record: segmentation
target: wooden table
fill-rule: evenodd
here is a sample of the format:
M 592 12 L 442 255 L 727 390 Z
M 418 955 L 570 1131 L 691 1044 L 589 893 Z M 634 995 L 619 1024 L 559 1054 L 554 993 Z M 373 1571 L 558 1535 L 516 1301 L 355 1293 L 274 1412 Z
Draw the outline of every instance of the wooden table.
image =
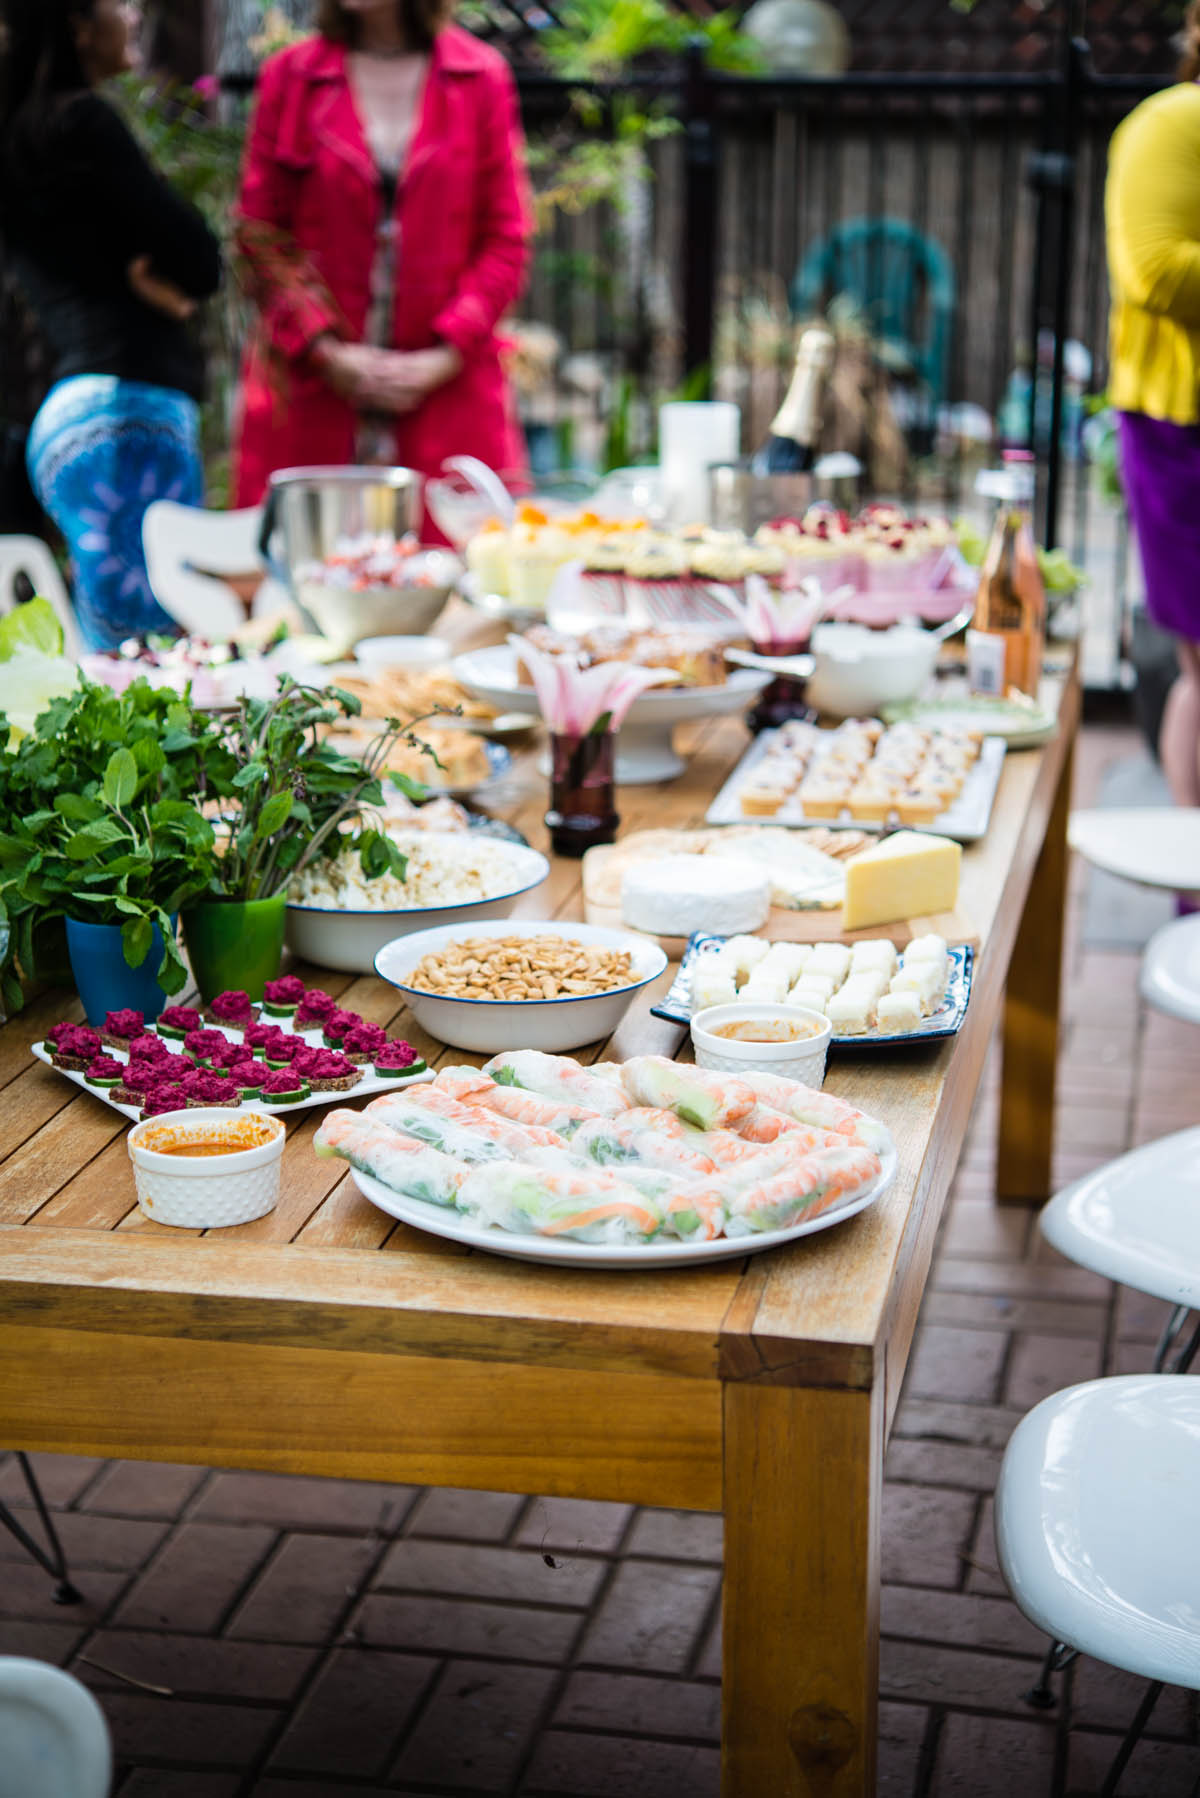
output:
M 1003 1195 L 1028 1201 L 1048 1195 L 1070 749 L 1078 717 L 1078 687 L 1060 686 L 1062 732 L 1051 746 L 1008 758 L 988 838 L 964 857 L 963 901 L 982 943 L 966 1025 L 952 1044 L 833 1060 L 828 1087 L 889 1123 L 898 1146 L 900 1174 L 889 1195 L 855 1219 L 787 1249 L 699 1270 L 638 1274 L 561 1271 L 472 1254 L 388 1219 L 358 1195 L 343 1167 L 311 1153 L 316 1113 L 297 1119 L 286 1148 L 279 1208 L 258 1222 L 206 1236 L 150 1224 L 136 1211 L 122 1117 L 29 1058 L 28 1047 L 59 1016 L 80 1016 L 73 998 L 46 995 L 0 1033 L 0 1444 L 31 1449 L 626 1501 L 725 1512 L 724 1791 L 726 1798 L 873 1793 L 882 1462 L 942 1212 L 992 1031 L 1003 1015 L 1005 1062 L 999 1166 Z M 695 823 L 746 740 L 739 721 L 695 726 L 688 774 L 667 788 L 627 790 L 619 797 L 626 827 Z M 527 753 L 495 802 L 539 843 L 546 788 Z M 675 1052 L 683 1033 L 650 1017 L 645 997 L 602 1053 Z M 326 979 L 350 1007 L 419 1038 L 379 981 Z M 579 915 L 579 866 L 561 861 L 523 914 Z

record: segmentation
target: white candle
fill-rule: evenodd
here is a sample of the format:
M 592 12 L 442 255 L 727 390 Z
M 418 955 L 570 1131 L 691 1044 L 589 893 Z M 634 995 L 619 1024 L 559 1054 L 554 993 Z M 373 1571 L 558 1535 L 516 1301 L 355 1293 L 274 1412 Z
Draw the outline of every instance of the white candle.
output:
M 709 470 L 713 465 L 736 460 L 740 452 L 740 408 L 731 402 L 670 402 L 662 406 L 659 417 L 660 460 L 669 518 L 673 524 L 710 523 L 710 493 Z

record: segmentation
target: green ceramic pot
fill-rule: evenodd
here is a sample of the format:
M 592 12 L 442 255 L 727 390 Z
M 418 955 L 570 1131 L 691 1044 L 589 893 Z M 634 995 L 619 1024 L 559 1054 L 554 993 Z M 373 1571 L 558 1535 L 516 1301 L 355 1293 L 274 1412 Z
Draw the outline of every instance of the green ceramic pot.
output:
M 270 898 L 252 901 L 219 900 L 202 902 L 189 907 L 182 915 L 183 935 L 191 967 L 202 999 L 206 1002 L 224 990 L 245 990 L 252 1000 L 262 1000 L 265 983 L 277 977 L 282 954 L 286 916 L 286 895 L 282 892 Z

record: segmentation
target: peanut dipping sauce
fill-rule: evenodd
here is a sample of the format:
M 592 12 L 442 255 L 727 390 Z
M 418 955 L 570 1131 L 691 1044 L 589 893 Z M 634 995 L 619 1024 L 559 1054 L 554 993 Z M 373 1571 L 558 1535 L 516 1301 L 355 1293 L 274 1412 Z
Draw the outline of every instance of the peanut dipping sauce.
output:
M 154 1153 L 186 1159 L 238 1153 L 263 1146 L 280 1134 L 280 1128 L 273 1120 L 252 1115 L 223 1122 L 198 1124 L 193 1132 L 176 1120 L 149 1126 L 137 1138 L 138 1146 Z
M 712 1026 L 710 1034 L 734 1041 L 756 1043 L 788 1043 L 806 1039 L 818 1034 L 818 1026 L 805 1022 L 765 1019 L 737 1019 Z

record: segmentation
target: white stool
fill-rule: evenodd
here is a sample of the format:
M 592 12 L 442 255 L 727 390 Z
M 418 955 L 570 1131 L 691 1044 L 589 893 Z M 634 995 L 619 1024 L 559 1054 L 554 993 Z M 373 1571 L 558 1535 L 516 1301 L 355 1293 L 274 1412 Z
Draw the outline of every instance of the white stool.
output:
M 1170 1303 L 1174 1308 L 1155 1354 L 1154 1372 L 1163 1372 L 1167 1356 L 1190 1309 L 1200 1308 L 1200 1126 L 1178 1132 L 1124 1154 L 1057 1194 L 1039 1214 L 1039 1226 L 1046 1240 L 1061 1253 L 1091 1271 Z M 1178 1373 L 1186 1369 L 1200 1345 L 1200 1325 L 1169 1370 Z
M 1068 840 L 1071 848 L 1104 871 L 1144 885 L 1179 891 L 1200 890 L 1200 808 L 1163 807 L 1136 809 L 1102 809 L 1072 812 L 1068 824 Z
M 58 1668 L 36 1660 L 14 1657 L 0 1657 L 0 1798 L 107 1798 L 111 1785 L 112 1759 L 108 1727 L 98 1702 L 80 1681 Z
M 1150 940 L 1144 953 L 1140 976 L 1140 988 L 1143 999 L 1155 1009 L 1186 1022 L 1200 1024 L 1200 914 L 1181 918 L 1159 929 Z
M 1196 1494 L 1200 1487 L 1200 1377 L 1140 1375 L 1097 1380 L 1066 1389 L 1042 1401 L 1018 1425 L 1007 1447 L 996 1491 L 996 1539 L 1001 1569 L 1020 1610 L 1054 1640 L 1041 1681 L 1045 1692 L 1048 1673 L 1081 1651 L 1152 1682 L 1102 1787 L 1101 1798 L 1111 1795 L 1165 1683 L 1200 1689 L 1200 1612 L 1193 1601 L 1200 1573 L 1200 1534 L 1196 1528 Z

